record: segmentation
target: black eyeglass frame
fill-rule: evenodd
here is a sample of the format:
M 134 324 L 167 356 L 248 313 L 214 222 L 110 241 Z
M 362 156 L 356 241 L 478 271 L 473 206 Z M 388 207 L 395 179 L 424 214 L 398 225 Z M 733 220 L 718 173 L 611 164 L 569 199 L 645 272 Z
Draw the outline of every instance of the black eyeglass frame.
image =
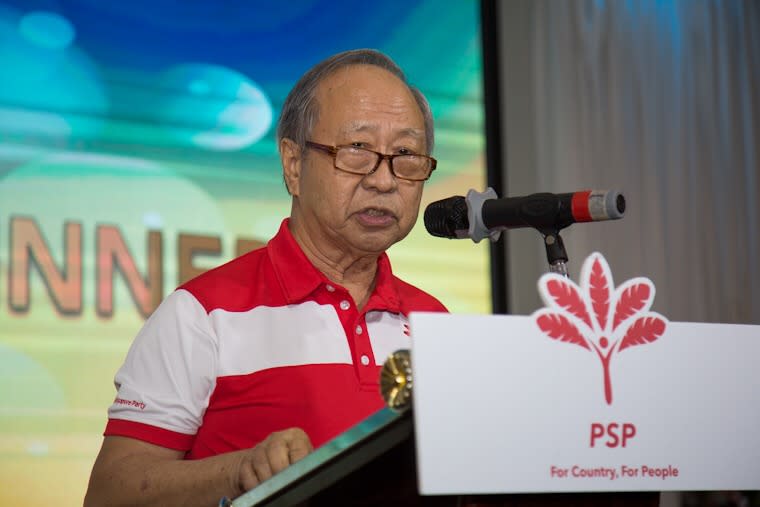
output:
M 306 141 L 305 146 L 331 155 L 333 159 L 333 165 L 335 169 L 352 174 L 366 176 L 376 172 L 383 160 L 388 160 L 390 170 L 392 175 L 396 178 L 416 182 L 428 180 L 431 176 L 437 165 L 437 160 L 430 156 L 418 154 L 385 154 L 365 148 L 351 145 L 346 145 L 330 146 L 310 141 Z M 343 148 L 348 148 L 361 150 L 372 153 L 378 156 L 377 162 L 371 170 L 367 172 L 356 172 L 342 168 L 337 166 L 337 157 L 338 151 Z M 425 178 L 419 179 L 409 178 L 397 175 L 393 167 L 393 160 L 397 157 L 408 157 L 410 156 L 421 157 L 430 160 L 430 170 L 428 174 Z

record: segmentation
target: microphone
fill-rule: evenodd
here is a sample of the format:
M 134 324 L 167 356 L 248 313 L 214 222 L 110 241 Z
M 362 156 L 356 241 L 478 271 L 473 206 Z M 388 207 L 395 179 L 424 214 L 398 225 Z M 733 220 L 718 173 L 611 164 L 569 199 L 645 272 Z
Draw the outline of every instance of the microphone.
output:
M 424 221 L 427 231 L 432 235 L 440 237 L 462 239 L 468 237 L 477 242 L 486 237 L 490 237 L 492 241 L 497 241 L 502 231 L 511 228 L 532 227 L 541 230 L 557 231 L 577 222 L 588 222 L 623 218 L 626 205 L 624 196 L 619 192 L 607 190 L 587 190 L 563 194 L 539 193 L 518 197 L 498 198 L 492 187 L 482 193 L 470 190 L 466 197 L 455 196 L 434 202 L 427 206 L 424 213 Z

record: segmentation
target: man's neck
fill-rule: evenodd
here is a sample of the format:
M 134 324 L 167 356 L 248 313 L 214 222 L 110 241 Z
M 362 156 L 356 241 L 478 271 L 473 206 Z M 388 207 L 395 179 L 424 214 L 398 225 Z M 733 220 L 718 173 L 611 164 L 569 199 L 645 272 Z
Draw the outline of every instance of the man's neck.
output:
M 346 288 L 349 292 L 358 308 L 362 309 L 374 289 L 377 270 L 377 262 L 379 254 L 358 253 L 325 243 L 315 241 L 300 224 L 291 221 L 290 228 L 294 238 L 310 262 L 331 281 Z

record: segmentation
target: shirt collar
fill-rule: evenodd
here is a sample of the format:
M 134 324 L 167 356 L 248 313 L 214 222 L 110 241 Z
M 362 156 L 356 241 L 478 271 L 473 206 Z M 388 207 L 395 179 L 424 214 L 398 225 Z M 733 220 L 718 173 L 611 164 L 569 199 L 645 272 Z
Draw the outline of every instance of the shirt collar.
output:
M 278 232 L 269 242 L 267 248 L 274 269 L 288 304 L 295 304 L 301 302 L 321 286 L 333 283 L 327 277 L 314 267 L 296 241 L 288 227 L 289 219 L 285 218 L 282 223 Z M 400 313 L 400 305 L 398 292 L 388 256 L 384 251 L 378 258 L 375 287 L 363 311 L 378 310 L 384 310 L 396 313 Z

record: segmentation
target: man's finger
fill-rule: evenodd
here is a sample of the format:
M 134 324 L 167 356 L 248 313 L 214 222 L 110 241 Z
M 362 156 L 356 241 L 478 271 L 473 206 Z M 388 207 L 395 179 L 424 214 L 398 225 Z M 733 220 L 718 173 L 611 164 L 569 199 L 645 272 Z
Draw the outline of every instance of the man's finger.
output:
M 240 486 L 243 492 L 245 492 L 257 486 L 260 482 L 253 468 L 250 463 L 247 462 L 242 465 L 240 469 L 239 476 Z
M 296 450 L 300 453 L 302 449 L 306 451 L 306 455 L 313 450 L 312 445 L 308 436 L 301 428 L 291 428 L 281 432 L 285 438 L 291 451 Z
M 277 473 L 288 467 L 291 463 L 289 449 L 289 445 L 287 440 L 281 437 L 274 436 L 274 438 L 270 441 L 266 447 L 266 453 L 272 472 Z
M 313 451 L 313 448 L 311 443 L 307 436 L 304 433 L 304 438 L 297 438 L 290 442 L 289 449 L 289 459 L 290 463 L 294 463 L 302 459 Z
M 304 431 L 298 428 L 292 428 L 282 431 L 273 433 L 251 450 L 240 472 L 240 483 L 242 488 L 247 491 L 286 468 L 291 464 L 301 459 L 310 453 L 313 449 L 309 438 Z
M 251 463 L 255 473 L 259 482 L 262 482 L 270 478 L 273 474 L 266 451 L 266 443 L 263 443 L 253 449 Z
M 291 428 L 272 434 L 272 444 L 278 446 L 270 452 L 270 464 L 278 468 L 276 472 L 281 470 L 301 459 L 312 452 L 313 448 L 308 436 L 301 428 Z

